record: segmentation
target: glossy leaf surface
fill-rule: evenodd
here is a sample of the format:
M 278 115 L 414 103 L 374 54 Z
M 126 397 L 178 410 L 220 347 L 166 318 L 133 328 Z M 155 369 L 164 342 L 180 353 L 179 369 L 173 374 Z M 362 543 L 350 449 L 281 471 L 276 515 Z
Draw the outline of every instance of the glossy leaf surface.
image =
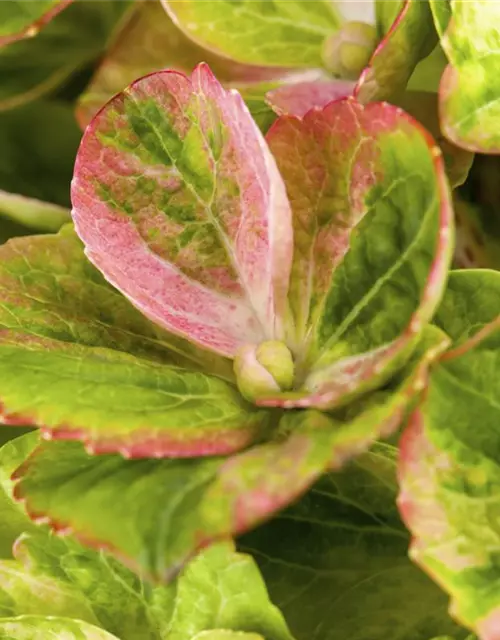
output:
M 288 0 L 284 3 L 277 0 L 246 0 L 236 3 L 226 0 L 216 0 L 209 3 L 192 0 L 162 0 L 165 7 L 175 22 L 192 39 L 205 48 L 242 63 L 286 67 L 315 67 L 321 65 L 321 50 L 324 39 L 338 28 L 340 21 L 334 3 L 324 0 Z

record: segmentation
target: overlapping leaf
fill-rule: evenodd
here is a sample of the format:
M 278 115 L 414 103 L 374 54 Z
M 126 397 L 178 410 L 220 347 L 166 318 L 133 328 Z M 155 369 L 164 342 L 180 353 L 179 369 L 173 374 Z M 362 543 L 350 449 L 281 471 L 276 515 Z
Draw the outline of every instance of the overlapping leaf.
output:
M 467 149 L 484 153 L 498 153 L 500 149 L 500 136 L 498 126 L 500 115 L 500 87 L 497 80 L 497 72 L 500 56 L 500 37 L 497 26 L 500 19 L 500 3 L 487 0 L 454 0 L 450 2 L 432 0 L 435 17 L 439 31 L 444 31 L 441 41 L 450 63 L 442 78 L 440 89 L 441 124 L 445 135 L 453 142 Z
M 453 623 L 446 612 L 446 600 L 432 584 L 407 558 L 408 535 L 398 517 L 394 499 L 397 491 L 395 475 L 396 449 L 387 445 L 377 445 L 372 452 L 361 456 L 343 472 L 324 476 L 304 498 L 266 524 L 240 540 L 239 547 L 254 556 L 260 566 L 272 598 L 282 611 L 294 635 L 301 640 L 316 637 L 326 640 L 427 640 L 437 632 L 448 633 L 456 640 L 463 640 L 467 634 Z
M 130 564 L 159 579 L 164 579 L 180 568 L 197 549 L 214 540 L 248 530 L 299 496 L 327 469 L 341 467 L 349 460 L 369 447 L 378 437 L 390 435 L 398 427 L 407 408 L 421 389 L 429 363 L 446 344 L 439 330 L 430 328 L 407 372 L 380 396 L 358 406 L 337 420 L 314 411 L 288 414 L 283 420 L 274 441 L 259 445 L 229 459 L 213 458 L 178 460 L 125 460 L 118 456 L 89 456 L 77 443 L 49 442 L 41 445 L 18 472 L 17 496 L 25 500 L 31 518 L 49 521 L 55 530 L 72 531 L 83 541 L 110 550 Z M 102 516 L 95 519 L 97 509 Z
M 433 314 L 442 292 L 451 255 L 453 229 L 450 199 L 441 153 L 433 141 L 417 123 L 393 106 L 381 103 L 364 106 L 350 98 L 334 102 L 321 111 L 311 111 L 302 119 L 283 117 L 268 131 L 267 140 L 286 184 L 294 216 L 294 252 L 289 299 L 295 322 L 295 334 L 287 338 L 295 347 L 299 391 L 261 400 L 265 405 L 331 407 L 344 404 L 361 392 L 376 387 L 406 360 L 423 326 Z
M 165 7 L 177 25 L 192 39 L 205 48 L 236 61 L 249 64 L 290 67 L 321 67 L 321 51 L 324 39 L 338 28 L 340 20 L 333 2 L 326 0 L 288 0 L 284 2 L 277 0 L 245 0 L 235 3 L 230 0 L 216 0 L 209 3 L 192 0 L 162 0 Z
M 73 0 L 40 0 L 36 1 L 5 0 L 0 7 L 0 47 L 4 46 L 19 39 L 35 36 L 42 27 L 53 19 L 56 15 L 70 4 Z
M 497 561 L 500 545 L 497 525 L 500 441 L 498 435 L 498 411 L 500 396 L 497 371 L 500 365 L 500 324 L 498 312 L 500 305 L 500 273 L 487 271 L 463 271 L 452 274 L 449 288 L 436 320 L 454 339 L 454 345 L 432 374 L 425 400 L 414 412 L 401 445 L 399 506 L 405 522 L 414 536 L 410 556 L 429 573 L 452 597 L 451 614 L 458 620 L 477 632 L 481 640 L 494 640 L 497 636 L 500 607 L 496 585 L 500 583 Z
M 225 629 L 237 632 L 256 632 L 271 640 L 292 640 L 282 617 L 269 600 L 264 583 L 251 557 L 235 552 L 233 545 L 227 542 L 218 544 L 200 554 L 185 568 L 174 582 L 165 586 L 152 587 L 106 553 L 83 547 L 69 536 L 56 537 L 45 528 L 35 527 L 26 519 L 26 533 L 20 536 L 14 547 L 15 561 L 0 562 L 0 617 L 23 614 L 72 617 L 83 619 L 116 635 L 122 640 L 191 640 L 195 634 L 214 629 Z M 0 451 L 0 473 L 2 479 L 11 473 L 13 465 L 18 464 L 37 443 L 36 433 L 12 441 Z M 6 501 L 10 501 L 12 514 L 19 511 L 19 505 L 12 504 L 11 487 L 5 486 Z M 33 591 L 28 602 L 23 596 L 31 587 Z
M 355 94 L 361 102 L 390 99 L 406 88 L 407 83 L 420 60 L 430 54 L 437 41 L 428 0 L 407 0 L 396 2 L 392 0 L 377 0 L 377 7 L 379 28 L 383 37 L 372 57 L 368 66 L 359 79 Z
M 242 446 L 259 433 L 268 420 L 263 413 L 252 409 L 242 400 L 235 388 L 218 379 L 193 371 L 202 367 L 231 378 L 231 367 L 221 360 L 167 334 L 155 327 L 104 281 L 101 275 L 85 260 L 80 242 L 69 228 L 59 235 L 16 240 L 1 248 L 0 288 L 2 299 L 0 307 L 2 388 L 0 394 L 4 422 L 41 425 L 46 436 L 82 439 L 93 450 L 121 450 L 129 455 L 151 455 L 225 452 Z M 172 363 L 183 364 L 183 369 L 172 367 Z
M 70 221 L 70 210 L 60 206 L 35 199 L 26 197 L 21 195 L 0 190 L 0 215 L 5 216 L 29 228 L 46 231 L 57 231 L 66 223 Z
M 27 423 L 40 426 L 46 438 L 76 439 L 84 442 L 91 453 L 118 451 L 129 457 L 149 457 L 207 455 L 224 454 L 241 448 L 264 435 L 269 419 L 266 412 L 257 410 L 243 400 L 236 388 L 216 377 L 143 359 L 111 349 L 74 344 L 0 328 L 0 376 L 2 380 L 1 399 L 6 410 L 5 421 Z
M 284 186 L 273 159 L 238 93 L 224 91 L 205 65 L 199 65 L 190 79 L 175 72 L 162 72 L 145 77 L 107 105 L 86 131 L 78 156 L 72 190 L 73 214 L 79 236 L 84 240 L 88 257 L 144 314 L 162 326 L 218 353 L 232 357 L 240 345 L 283 336 L 292 242 L 289 205 Z
M 32 337 L 43 337 L 81 345 L 113 349 L 158 362 L 177 364 L 189 369 L 200 369 L 215 373 L 229 380 L 233 379 L 232 364 L 226 360 L 166 333 L 150 322 L 104 280 L 102 276 L 85 258 L 82 244 L 69 226 L 56 235 L 16 239 L 0 248 L 0 327 L 21 331 Z

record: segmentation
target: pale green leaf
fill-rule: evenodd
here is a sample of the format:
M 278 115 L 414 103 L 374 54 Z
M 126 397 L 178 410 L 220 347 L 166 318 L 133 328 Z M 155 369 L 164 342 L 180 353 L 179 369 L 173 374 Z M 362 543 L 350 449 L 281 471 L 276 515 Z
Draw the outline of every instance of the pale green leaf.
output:
M 52 637 L 61 640 L 120 640 L 103 630 L 96 627 L 85 622 L 68 618 L 64 618 L 36 616 L 21 616 L 16 618 L 8 618 L 0 619 L 0 640 L 47 640 Z
M 205 48 L 236 61 L 249 64 L 290 67 L 312 67 L 321 65 L 321 51 L 324 39 L 339 27 L 340 19 L 333 3 L 328 0 L 285 0 L 242 0 L 236 3 L 229 0 L 213 0 L 209 2 L 201 2 L 194 0 L 163 0 L 164 5 L 178 26 L 192 39 Z

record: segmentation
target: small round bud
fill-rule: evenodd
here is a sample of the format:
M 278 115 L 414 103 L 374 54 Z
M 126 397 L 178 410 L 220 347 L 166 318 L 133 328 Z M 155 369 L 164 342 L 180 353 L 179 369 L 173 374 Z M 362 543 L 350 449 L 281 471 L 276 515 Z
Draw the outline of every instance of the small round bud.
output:
M 377 45 L 377 36 L 376 29 L 371 25 L 361 22 L 353 21 L 347 23 L 336 33 L 326 39 L 323 48 L 323 61 L 327 69 L 335 75 L 345 79 L 356 80 L 367 65 Z
M 258 398 L 274 393 L 291 389 L 293 385 L 294 375 L 294 365 L 291 352 L 284 343 L 277 341 L 266 341 L 257 346 L 253 345 L 247 345 L 241 348 L 236 355 L 234 362 L 234 369 L 239 390 L 247 400 L 254 401 Z

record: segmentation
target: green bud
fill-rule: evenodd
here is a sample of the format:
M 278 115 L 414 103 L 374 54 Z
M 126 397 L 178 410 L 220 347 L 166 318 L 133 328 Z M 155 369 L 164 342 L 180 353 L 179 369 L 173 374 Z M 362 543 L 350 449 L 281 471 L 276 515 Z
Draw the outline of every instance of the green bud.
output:
M 377 36 L 376 29 L 371 25 L 361 22 L 353 21 L 347 23 L 336 33 L 326 39 L 323 48 L 323 61 L 327 69 L 335 75 L 345 79 L 356 80 L 367 65 L 377 45 Z
M 284 343 L 277 341 L 265 341 L 258 346 L 252 345 L 247 345 L 241 348 L 236 355 L 234 362 L 234 369 L 239 390 L 247 400 L 254 401 L 258 398 L 274 393 L 291 389 L 294 381 L 294 366 L 292 354 Z

